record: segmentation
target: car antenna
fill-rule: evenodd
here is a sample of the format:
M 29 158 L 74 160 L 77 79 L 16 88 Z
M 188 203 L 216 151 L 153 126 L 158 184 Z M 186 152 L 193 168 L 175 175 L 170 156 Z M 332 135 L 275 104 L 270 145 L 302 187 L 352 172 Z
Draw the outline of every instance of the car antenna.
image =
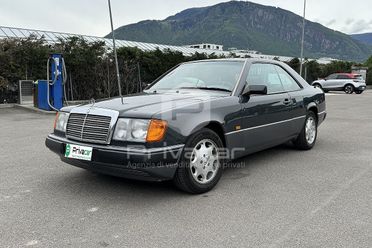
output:
M 111 4 L 110 0 L 108 0 L 109 11 L 112 35 L 113 48 L 115 60 L 117 76 L 118 86 L 119 96 L 121 97 L 121 101 L 123 105 L 124 104 L 123 97 L 121 89 L 120 71 L 119 70 L 118 60 L 116 46 L 115 33 L 113 25 L 113 21 L 111 8 Z

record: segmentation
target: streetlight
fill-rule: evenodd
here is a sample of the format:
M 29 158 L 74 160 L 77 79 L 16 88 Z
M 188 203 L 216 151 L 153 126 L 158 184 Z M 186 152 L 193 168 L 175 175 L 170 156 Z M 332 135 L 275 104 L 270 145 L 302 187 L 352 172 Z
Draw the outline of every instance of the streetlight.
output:
M 120 95 L 122 103 L 123 103 L 123 98 L 121 90 L 121 82 L 119 68 L 117 53 L 116 46 L 115 34 L 114 32 L 113 21 L 111 7 L 111 1 L 109 0 L 108 1 L 109 12 L 111 25 L 112 37 L 113 45 L 114 55 L 116 67 L 117 78 L 118 84 L 119 95 Z
M 303 19 L 302 33 L 301 50 L 301 59 L 300 63 L 301 61 L 300 70 L 300 74 L 302 77 L 303 65 L 303 61 L 304 47 L 305 31 L 305 25 L 306 19 L 305 21 L 306 13 L 306 0 L 304 0 L 304 4 Z

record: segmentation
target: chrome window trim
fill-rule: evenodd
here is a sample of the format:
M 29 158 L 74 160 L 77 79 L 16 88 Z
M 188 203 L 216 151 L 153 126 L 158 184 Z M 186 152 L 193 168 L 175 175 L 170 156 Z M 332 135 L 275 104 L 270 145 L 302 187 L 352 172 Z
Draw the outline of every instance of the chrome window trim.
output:
M 228 135 L 234 134 L 246 131 L 248 131 L 261 128 L 270 126 L 284 123 L 300 119 L 305 118 L 306 118 L 306 115 L 302 116 L 301 116 L 285 120 L 271 123 L 257 126 L 252 127 L 239 130 L 233 131 L 225 134 Z
M 234 96 L 236 93 L 238 87 L 243 77 L 244 73 L 245 72 L 248 61 L 248 59 L 246 59 L 243 65 L 242 70 L 240 74 L 239 79 L 238 79 L 232 92 L 231 91 L 231 96 Z

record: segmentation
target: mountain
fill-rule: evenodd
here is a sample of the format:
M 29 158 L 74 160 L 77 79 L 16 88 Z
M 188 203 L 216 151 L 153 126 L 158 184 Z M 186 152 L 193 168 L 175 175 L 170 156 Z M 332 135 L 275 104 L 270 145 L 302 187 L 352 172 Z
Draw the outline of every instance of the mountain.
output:
M 372 45 L 372 33 L 364 33 L 362 34 L 355 34 L 351 35 L 352 38 L 366 44 Z
M 162 20 L 148 20 L 118 28 L 115 32 L 117 39 L 176 45 L 183 45 L 201 43 L 213 43 L 222 44 L 225 48 L 234 47 L 241 49 L 247 49 L 256 50 L 266 54 L 289 56 L 299 56 L 302 31 L 302 17 L 284 9 L 262 5 L 244 1 L 231 1 L 208 7 L 188 9 Z M 372 54 L 372 47 L 355 40 L 348 35 L 327 28 L 318 23 L 306 21 L 305 56 L 313 58 L 322 57 L 329 57 L 347 60 L 364 61 Z

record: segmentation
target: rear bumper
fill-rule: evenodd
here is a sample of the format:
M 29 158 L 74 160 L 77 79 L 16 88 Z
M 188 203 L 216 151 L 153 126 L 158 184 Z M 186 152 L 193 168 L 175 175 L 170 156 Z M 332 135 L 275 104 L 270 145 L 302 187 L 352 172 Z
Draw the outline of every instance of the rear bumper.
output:
M 182 152 L 184 145 L 170 146 L 168 147 L 148 149 L 144 148 L 131 148 L 123 147 L 103 146 L 99 145 L 82 143 L 73 141 L 51 134 L 46 139 L 45 144 L 50 150 L 59 155 L 62 161 L 71 165 L 92 171 L 104 174 L 132 179 L 148 181 L 158 181 L 171 180 L 176 172 L 179 158 Z M 65 158 L 65 149 L 67 143 L 72 144 L 93 147 L 92 161 L 87 161 Z
M 327 116 L 327 112 L 325 111 L 318 113 L 318 125 L 322 124 L 322 122 L 324 122 Z

